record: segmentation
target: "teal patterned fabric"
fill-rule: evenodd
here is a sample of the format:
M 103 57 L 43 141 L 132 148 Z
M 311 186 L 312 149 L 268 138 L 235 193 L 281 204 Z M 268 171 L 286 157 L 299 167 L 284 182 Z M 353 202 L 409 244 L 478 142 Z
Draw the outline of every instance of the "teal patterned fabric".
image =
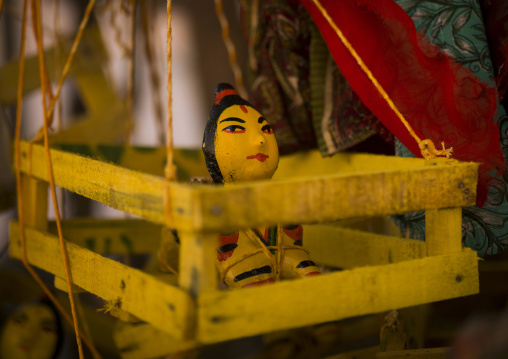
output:
M 488 45 L 487 38 L 480 5 L 478 0 L 395 0 L 410 15 L 416 25 L 416 29 L 423 32 L 436 45 L 490 86 L 495 87 L 494 72 Z M 498 184 L 491 187 L 484 208 L 471 207 L 463 208 L 462 240 L 464 245 L 473 249 L 482 257 L 500 252 L 508 247 L 508 173 L 504 173 Z M 425 220 L 423 211 L 400 216 L 394 218 L 405 234 L 408 229 L 411 238 L 425 240 Z M 484 119 L 498 122 L 500 130 L 500 140 L 505 161 L 508 157 L 508 117 L 503 106 L 499 103 L 497 117 L 493 119 Z M 396 147 L 397 155 L 405 157 L 415 157 L 397 140 Z

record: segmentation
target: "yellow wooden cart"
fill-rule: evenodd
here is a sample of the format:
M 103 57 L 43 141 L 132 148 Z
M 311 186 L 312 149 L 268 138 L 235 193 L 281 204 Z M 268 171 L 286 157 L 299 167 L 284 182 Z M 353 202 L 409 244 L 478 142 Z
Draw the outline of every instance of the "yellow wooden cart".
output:
M 476 196 L 477 164 L 445 159 L 427 160 L 356 154 L 341 154 L 325 159 L 314 151 L 282 158 L 276 177 L 272 181 L 241 184 L 227 187 L 169 182 L 161 177 L 66 151 L 51 149 L 55 178 L 58 186 L 118 209 L 141 217 L 146 220 L 105 221 L 93 220 L 63 222 L 74 285 L 107 300 L 115 307 L 132 315 L 147 323 L 124 328 L 115 335 L 123 358 L 149 358 L 221 341 L 426 303 L 478 293 L 479 289 L 476 252 L 461 246 L 461 207 L 474 205 Z M 316 263 L 346 269 L 311 278 L 281 282 L 272 285 L 242 290 L 219 289 L 214 261 L 218 232 L 234 228 L 279 224 L 305 223 L 304 241 Z M 22 143 L 23 190 L 25 194 L 27 254 L 30 263 L 61 278 L 65 278 L 57 237 L 48 225 L 46 209 L 48 176 L 43 146 Z M 427 238 L 424 242 L 345 229 L 328 223 L 350 218 L 406 213 L 425 209 Z M 154 276 L 104 257 L 100 253 L 153 253 L 158 249 L 162 225 L 177 229 L 180 238 L 179 275 Z M 119 163 L 160 163 L 161 150 L 125 148 Z M 187 176 L 201 175 L 206 171 L 200 151 L 176 151 L 176 164 L 187 165 Z M 21 258 L 18 225 L 11 225 L 11 256 Z

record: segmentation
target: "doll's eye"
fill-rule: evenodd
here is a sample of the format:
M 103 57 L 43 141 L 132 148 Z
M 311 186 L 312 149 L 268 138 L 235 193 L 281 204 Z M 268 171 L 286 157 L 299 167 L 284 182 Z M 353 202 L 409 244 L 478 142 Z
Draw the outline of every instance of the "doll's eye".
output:
M 266 124 L 268 125 L 265 125 L 261 128 L 262 132 L 269 134 L 272 134 L 273 132 L 273 131 L 270 125 Z
M 243 126 L 237 125 L 232 125 L 225 127 L 222 131 L 227 133 L 231 133 L 236 134 L 243 133 L 245 132 L 245 128 Z
M 41 330 L 47 333 L 55 333 L 57 332 L 56 325 L 53 323 L 46 323 L 46 322 L 41 324 Z
M 28 318 L 27 317 L 24 313 L 16 313 L 18 314 L 14 314 L 11 319 L 14 323 L 21 325 L 27 322 Z

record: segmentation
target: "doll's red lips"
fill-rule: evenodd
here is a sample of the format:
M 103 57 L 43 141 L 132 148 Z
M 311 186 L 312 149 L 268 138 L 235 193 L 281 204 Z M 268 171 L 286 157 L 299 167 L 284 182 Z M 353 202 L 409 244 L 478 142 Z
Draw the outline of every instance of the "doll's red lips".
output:
M 257 153 L 259 154 L 248 156 L 247 155 L 247 159 L 256 159 L 261 162 L 264 162 L 270 156 L 261 153 Z

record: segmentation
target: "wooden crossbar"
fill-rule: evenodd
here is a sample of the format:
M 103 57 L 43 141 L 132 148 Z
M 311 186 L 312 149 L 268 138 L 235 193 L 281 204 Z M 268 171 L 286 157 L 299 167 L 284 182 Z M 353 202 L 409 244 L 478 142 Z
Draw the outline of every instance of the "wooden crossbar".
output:
M 195 321 L 194 314 L 194 302 L 188 293 L 178 287 L 169 285 L 141 271 L 127 266 L 66 241 L 73 283 L 91 293 L 96 295 L 105 300 L 113 302 L 117 308 L 128 312 L 160 329 L 177 339 L 183 340 L 189 336 L 189 329 Z M 25 228 L 28 260 L 31 264 L 57 276 L 65 278 L 63 263 L 60 254 L 58 237 L 35 229 Z M 19 228 L 16 222 L 12 222 L 10 228 L 10 255 L 14 258 L 21 259 L 21 248 L 19 240 Z
M 317 223 L 355 217 L 405 213 L 418 210 L 468 206 L 474 205 L 476 196 L 477 164 L 449 161 L 421 167 L 365 173 L 336 174 L 317 178 L 297 178 L 289 180 L 241 184 L 227 187 L 170 183 L 161 178 L 81 156 L 52 149 L 55 179 L 57 185 L 120 210 L 138 215 L 150 221 L 186 231 L 199 232 L 217 232 L 268 224 Z M 34 145 L 30 156 L 27 143 L 22 143 L 22 171 L 42 180 L 47 180 L 47 173 L 42 146 Z
M 479 293 L 478 268 L 478 260 L 476 252 L 466 248 L 462 252 L 446 255 L 429 257 L 387 265 L 366 267 L 342 271 L 305 279 L 282 282 L 276 284 L 242 290 L 203 292 L 198 299 L 198 332 L 197 339 L 205 343 L 210 343 L 291 328 L 309 325 L 372 313 L 380 312 Z

